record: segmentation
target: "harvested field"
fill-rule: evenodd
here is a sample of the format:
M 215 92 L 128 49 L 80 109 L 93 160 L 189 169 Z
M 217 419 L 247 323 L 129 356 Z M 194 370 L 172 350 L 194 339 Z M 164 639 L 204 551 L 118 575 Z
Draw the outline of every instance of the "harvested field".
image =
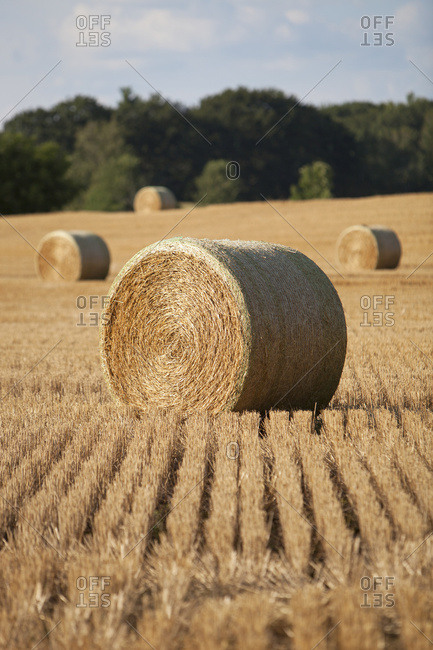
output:
M 433 224 L 432 195 L 423 194 L 350 200 L 257 203 L 196 208 L 172 234 L 196 237 L 266 240 L 295 247 L 314 260 L 331 279 L 341 298 L 348 326 L 347 358 L 339 386 L 329 405 L 314 422 L 309 411 L 273 411 L 267 419 L 251 412 L 214 415 L 152 410 L 140 418 L 115 404 L 106 387 L 99 360 L 98 325 L 110 284 L 124 263 L 139 249 L 166 236 L 188 210 L 165 210 L 155 222 L 134 214 L 72 213 L 8 217 L 0 220 L 0 338 L 2 347 L 0 385 L 0 528 L 0 647 L 9 648 L 207 648 L 358 648 L 425 649 L 433 642 L 433 346 L 432 337 Z M 46 232 L 57 229 L 98 231 L 110 247 L 113 262 L 106 281 L 42 282 L 34 272 L 34 247 Z M 403 244 L 399 268 L 347 276 L 336 261 L 335 242 L 342 229 L 366 220 L 396 229 Z

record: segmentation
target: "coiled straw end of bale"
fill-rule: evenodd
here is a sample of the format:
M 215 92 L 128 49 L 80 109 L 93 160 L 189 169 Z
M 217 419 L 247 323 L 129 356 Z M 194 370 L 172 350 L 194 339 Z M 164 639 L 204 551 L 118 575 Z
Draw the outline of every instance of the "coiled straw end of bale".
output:
M 355 272 L 364 270 L 387 269 L 392 269 L 398 266 L 401 254 L 401 245 L 397 235 L 394 231 L 383 226 L 373 226 L 357 225 L 348 228 L 341 233 L 337 242 L 337 252 L 340 263 L 346 270 Z
M 110 256 L 108 248 L 104 240 L 98 235 L 84 231 L 72 231 L 58 230 L 49 233 L 43 237 L 37 249 L 36 270 L 39 276 L 44 280 L 54 281 L 63 280 L 73 281 L 91 279 L 105 279 L 108 273 L 110 264 Z
M 136 193 L 133 204 L 134 210 L 136 212 L 145 212 L 169 209 L 174 209 L 176 206 L 176 199 L 172 191 L 165 187 L 161 186 L 148 186 L 142 188 Z

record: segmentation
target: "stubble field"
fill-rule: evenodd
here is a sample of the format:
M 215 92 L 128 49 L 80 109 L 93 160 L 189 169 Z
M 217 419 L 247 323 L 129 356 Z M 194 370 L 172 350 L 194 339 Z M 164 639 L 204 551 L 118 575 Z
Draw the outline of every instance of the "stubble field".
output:
M 429 648 L 433 641 L 433 343 L 432 338 L 433 222 L 432 195 L 421 194 L 351 200 L 255 203 L 172 210 L 141 217 L 130 213 L 61 213 L 0 218 L 0 340 L 2 345 L 0 380 L 0 645 L 6 648 L 321 648 Z M 141 417 L 114 404 L 105 385 L 99 363 L 98 326 L 104 297 L 121 266 L 139 249 L 168 235 L 263 240 L 294 246 L 313 259 L 331 277 L 344 306 L 348 329 L 348 353 L 340 385 L 330 405 L 314 422 L 310 412 L 272 412 L 266 418 L 254 413 L 216 415 L 149 412 Z M 35 276 L 35 247 L 46 232 L 59 228 L 92 230 L 106 239 L 112 255 L 111 273 L 105 282 L 43 283 Z M 350 275 L 336 261 L 335 242 L 342 229 L 359 222 L 394 227 L 402 241 L 403 255 L 398 270 Z

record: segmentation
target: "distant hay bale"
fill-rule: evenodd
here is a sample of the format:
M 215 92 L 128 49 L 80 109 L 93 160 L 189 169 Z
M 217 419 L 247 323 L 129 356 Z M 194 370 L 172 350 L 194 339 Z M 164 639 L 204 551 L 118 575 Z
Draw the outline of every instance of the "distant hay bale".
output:
M 124 266 L 111 287 L 100 331 L 100 346 L 102 365 L 110 390 L 118 401 L 143 409 L 147 407 L 178 408 L 184 411 L 203 410 L 214 412 L 229 410 L 309 409 L 326 406 L 337 388 L 345 360 L 346 344 L 346 324 L 341 302 L 331 282 L 318 266 L 303 254 L 285 246 L 260 242 L 174 238 L 142 249 Z
M 337 242 L 337 252 L 340 263 L 349 271 L 355 271 L 381 269 L 392 269 L 398 266 L 401 254 L 401 246 L 397 235 L 394 231 L 383 226 L 376 226 L 356 225 L 346 229 L 341 233 Z
M 72 281 L 92 279 L 105 279 L 108 273 L 110 262 L 110 255 L 105 241 L 98 235 L 84 231 L 72 231 L 58 230 L 49 233 L 43 237 L 38 247 L 38 253 L 36 261 L 36 268 L 39 275 L 45 281 L 68 280 Z
M 153 210 L 157 210 L 172 209 L 176 207 L 176 199 L 173 193 L 168 188 L 161 186 L 150 186 L 141 188 L 136 194 L 133 203 L 134 211 L 139 212 L 143 212 Z

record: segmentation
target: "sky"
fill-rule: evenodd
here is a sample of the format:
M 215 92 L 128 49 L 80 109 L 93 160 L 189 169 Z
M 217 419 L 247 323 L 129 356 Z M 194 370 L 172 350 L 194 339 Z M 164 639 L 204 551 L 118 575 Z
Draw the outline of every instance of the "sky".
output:
M 230 87 L 276 88 L 316 106 L 355 100 L 378 102 L 387 101 L 404 101 L 409 92 L 433 99 L 433 0 L 427 0 L 372 0 L 171 0 L 159 2 L 152 0 L 113 0 L 72 3 L 67 0 L 2 0 L 0 34 L 0 68 L 2 80 L 0 99 L 0 121 L 6 121 L 24 110 L 50 106 L 79 94 L 94 97 L 107 106 L 116 106 L 120 98 L 120 87 L 129 86 L 139 97 L 148 98 L 157 90 L 165 99 L 193 106 L 202 98 Z

